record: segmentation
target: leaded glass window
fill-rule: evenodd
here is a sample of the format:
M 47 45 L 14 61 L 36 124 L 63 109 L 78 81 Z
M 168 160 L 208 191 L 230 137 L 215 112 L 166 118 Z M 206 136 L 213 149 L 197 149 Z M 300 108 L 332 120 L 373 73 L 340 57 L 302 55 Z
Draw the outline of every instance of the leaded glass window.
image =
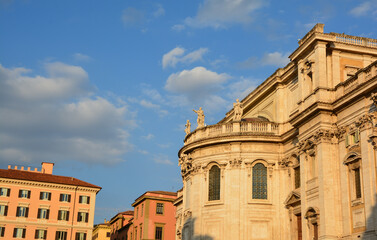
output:
M 362 197 L 361 190 L 361 181 L 360 172 L 360 168 L 356 168 L 355 170 L 354 168 L 355 180 L 355 186 L 356 198 L 360 198 Z
M 211 201 L 216 200 L 220 200 L 220 168 L 214 164 L 209 171 L 209 189 L 208 200 Z
M 300 166 L 298 166 L 295 168 L 294 169 L 295 185 L 295 189 L 300 188 Z
M 267 169 L 262 163 L 258 163 L 253 167 L 252 174 L 252 198 L 255 199 L 267 199 Z

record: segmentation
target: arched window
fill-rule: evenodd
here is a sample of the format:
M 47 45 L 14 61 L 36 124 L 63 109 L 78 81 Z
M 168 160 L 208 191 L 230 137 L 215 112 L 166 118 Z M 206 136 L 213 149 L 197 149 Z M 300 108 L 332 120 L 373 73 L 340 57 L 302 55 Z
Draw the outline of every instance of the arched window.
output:
M 209 171 L 209 185 L 208 200 L 211 201 L 216 200 L 220 200 L 220 168 L 214 164 Z
M 267 199 L 267 168 L 261 163 L 256 163 L 252 170 L 252 198 L 255 199 Z

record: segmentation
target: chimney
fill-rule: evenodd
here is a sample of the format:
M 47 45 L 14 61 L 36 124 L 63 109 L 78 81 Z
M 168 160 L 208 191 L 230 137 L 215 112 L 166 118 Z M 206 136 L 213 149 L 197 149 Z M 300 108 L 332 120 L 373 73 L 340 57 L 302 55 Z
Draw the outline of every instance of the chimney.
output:
M 52 174 L 53 170 L 54 163 L 42 162 L 42 167 L 41 172 L 47 174 Z

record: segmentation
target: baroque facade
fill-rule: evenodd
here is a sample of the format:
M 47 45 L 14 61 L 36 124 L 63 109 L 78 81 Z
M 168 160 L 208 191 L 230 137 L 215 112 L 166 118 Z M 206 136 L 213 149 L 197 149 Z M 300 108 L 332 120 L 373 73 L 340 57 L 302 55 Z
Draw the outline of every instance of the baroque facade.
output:
M 236 240 L 251 239 L 265 240 L 270 239 L 377 239 L 377 164 L 376 160 L 377 150 L 377 40 L 334 33 L 324 33 L 324 24 L 318 24 L 299 41 L 299 46 L 290 56 L 290 64 L 277 70 L 243 100 L 235 105 L 218 124 L 200 127 L 191 132 L 187 131 L 183 146 L 178 153 L 184 187 L 178 194 L 176 216 L 176 239 Z

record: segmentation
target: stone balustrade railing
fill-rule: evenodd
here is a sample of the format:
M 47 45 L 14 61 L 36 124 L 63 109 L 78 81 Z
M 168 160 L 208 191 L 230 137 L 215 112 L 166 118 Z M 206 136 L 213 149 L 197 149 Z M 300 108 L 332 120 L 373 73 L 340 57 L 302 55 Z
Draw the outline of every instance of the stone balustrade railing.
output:
M 357 45 L 370 47 L 377 48 L 377 40 L 375 39 L 373 39 L 361 37 L 349 35 L 336 33 L 331 33 L 329 34 L 335 37 L 335 42 L 341 42 L 354 45 Z
M 336 98 L 338 98 L 349 92 L 350 92 L 355 89 L 361 84 L 365 83 L 373 78 L 375 79 L 377 75 L 377 61 L 375 61 L 375 62 L 368 66 L 368 67 L 358 70 L 355 74 L 355 75 L 342 82 L 335 87 L 336 91 Z
M 201 128 L 197 129 L 189 134 L 187 136 L 185 140 L 185 144 L 189 144 L 189 143 L 208 138 L 217 137 L 234 134 L 235 135 L 242 133 L 246 133 L 252 135 L 275 135 L 279 133 L 279 124 L 270 122 L 232 122 L 230 123 L 211 125 Z

